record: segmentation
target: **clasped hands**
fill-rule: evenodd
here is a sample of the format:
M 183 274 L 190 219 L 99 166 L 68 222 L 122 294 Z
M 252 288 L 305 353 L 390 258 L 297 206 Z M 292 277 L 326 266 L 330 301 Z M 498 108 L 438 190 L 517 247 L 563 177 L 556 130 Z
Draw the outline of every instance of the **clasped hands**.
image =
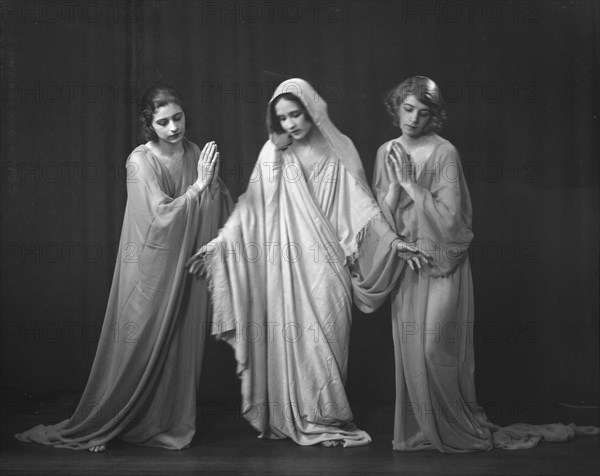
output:
M 392 141 L 392 143 L 385 161 L 385 165 L 390 179 L 390 184 L 398 184 L 404 187 L 410 184 L 416 183 L 416 164 L 411 160 L 409 155 L 399 141 Z
M 219 174 L 220 160 L 220 156 L 215 141 L 206 143 L 201 152 L 197 166 L 198 177 L 196 183 L 200 190 L 202 192 L 216 182 Z
M 387 174 L 389 178 L 389 185 L 385 200 L 389 210 L 394 211 L 398 207 L 402 190 L 413 198 L 413 190 L 412 185 L 416 184 L 416 166 L 411 160 L 409 155 L 399 142 L 393 141 L 385 159 L 385 166 Z

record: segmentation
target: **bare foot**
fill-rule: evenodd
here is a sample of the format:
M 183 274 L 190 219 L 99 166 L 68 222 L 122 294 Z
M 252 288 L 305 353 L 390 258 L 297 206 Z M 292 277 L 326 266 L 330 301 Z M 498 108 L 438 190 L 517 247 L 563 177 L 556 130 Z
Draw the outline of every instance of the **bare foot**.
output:
M 102 444 L 101 445 L 97 445 L 89 448 L 88 451 L 95 453 L 97 453 L 104 452 L 106 449 L 106 445 Z
M 324 440 L 326 441 L 322 441 L 321 444 L 322 445 L 326 447 L 332 447 L 341 446 L 343 442 L 343 440 Z

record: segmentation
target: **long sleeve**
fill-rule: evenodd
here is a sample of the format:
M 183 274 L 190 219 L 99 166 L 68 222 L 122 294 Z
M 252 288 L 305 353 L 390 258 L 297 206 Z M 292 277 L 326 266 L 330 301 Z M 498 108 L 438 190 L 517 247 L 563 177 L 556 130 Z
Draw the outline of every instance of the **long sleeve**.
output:
M 186 189 L 196 180 L 196 147 L 189 143 L 183 160 L 171 174 L 141 145 L 128 158 L 128 196 L 117 261 L 103 326 L 90 376 L 79 405 L 71 418 L 53 426 L 40 425 L 15 437 L 23 441 L 31 441 L 74 449 L 84 449 L 105 443 L 116 437 L 135 444 L 181 449 L 189 444 L 195 432 L 196 387 L 202 363 L 204 329 L 210 314 L 206 285 L 203 281 L 191 279 L 188 275 L 185 265 L 193 250 L 214 237 L 232 208 L 228 190 L 219 183 L 212 195 Z
M 472 214 L 470 198 L 457 150 L 448 141 L 442 141 L 435 149 L 431 156 L 418 173 L 417 183 L 412 185 L 412 198 L 407 191 L 402 191 L 397 210 L 389 210 L 385 200 L 390 181 L 384 165 L 386 145 L 379 148 L 374 183 L 375 193 L 387 219 L 399 235 L 410 242 L 416 242 L 419 247 L 433 255 L 433 264 L 424 271 L 434 277 L 446 276 L 453 271 L 466 253 L 473 236 L 471 229 L 471 218 Z
M 127 165 L 132 172 L 128 178 L 127 186 L 128 200 L 128 215 L 131 219 L 130 229 L 135 235 L 139 235 L 140 242 L 135 245 L 150 247 L 150 249 L 167 249 L 166 243 L 172 248 L 181 246 L 181 239 L 186 227 L 196 225 L 195 215 L 200 203 L 198 194 L 192 187 L 176 198 L 169 196 L 168 192 L 175 196 L 174 191 L 169 191 L 167 182 L 161 175 L 161 169 L 151 156 L 139 149 L 130 156 Z M 190 176 L 185 182 L 192 184 L 193 180 Z
M 358 257 L 351 267 L 354 296 L 354 302 L 362 312 L 371 313 L 378 309 L 385 301 L 389 294 L 396 286 L 400 276 L 405 268 L 406 262 L 397 255 L 396 248 L 399 238 L 382 216 L 378 214 L 364 230 L 359 247 Z

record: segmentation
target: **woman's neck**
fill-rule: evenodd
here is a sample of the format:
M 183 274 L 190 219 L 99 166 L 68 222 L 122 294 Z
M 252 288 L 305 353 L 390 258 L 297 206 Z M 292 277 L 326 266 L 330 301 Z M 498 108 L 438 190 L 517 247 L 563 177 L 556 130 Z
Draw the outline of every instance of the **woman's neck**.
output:
M 405 134 L 402 134 L 399 139 L 401 143 L 410 154 L 410 151 L 430 144 L 435 136 L 432 132 L 415 137 L 411 137 Z
M 170 144 L 163 141 L 160 140 L 148 142 L 160 156 L 167 158 L 182 158 L 184 150 L 183 140 L 175 144 Z
M 317 164 L 321 163 L 326 153 L 327 143 L 321 132 L 316 128 L 312 128 L 310 138 L 305 138 L 309 140 L 294 141 L 292 147 L 297 158 L 302 168 L 305 179 L 308 180 L 316 169 Z

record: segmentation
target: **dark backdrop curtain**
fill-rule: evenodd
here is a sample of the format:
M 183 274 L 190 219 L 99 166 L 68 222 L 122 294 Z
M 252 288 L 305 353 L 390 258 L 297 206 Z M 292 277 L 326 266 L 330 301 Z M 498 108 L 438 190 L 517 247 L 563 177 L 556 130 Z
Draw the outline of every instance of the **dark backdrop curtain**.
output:
M 481 402 L 519 401 L 587 403 L 598 401 L 598 5 L 594 2 L 416 2 L 412 1 L 236 2 L 231 1 L 65 2 L 4 2 L 2 13 L 2 389 L 41 395 L 58 390 L 82 391 L 91 366 L 110 285 L 126 197 L 124 161 L 136 143 L 136 103 L 141 91 L 158 79 L 178 87 L 186 98 L 194 123 L 187 136 L 199 144 L 216 139 L 222 154 L 221 175 L 236 197 L 243 192 L 265 136 L 266 102 L 279 81 L 298 76 L 311 82 L 328 102 L 332 121 L 356 143 L 370 179 L 377 145 L 399 134 L 387 118 L 380 99 L 388 88 L 406 77 L 418 74 L 430 76 L 440 84 L 450 115 L 442 134 L 456 145 L 462 157 L 473 200 L 475 241 L 471 251 L 476 297 L 476 325 L 472 332 L 476 350 L 478 392 Z M 370 317 L 355 312 L 349 371 L 350 401 L 377 402 L 394 400 L 393 351 L 388 305 Z M 210 343 L 201 385 L 202 400 L 230 400 L 238 397 L 232 357 L 226 346 Z M 450 331 L 438 330 L 440 338 L 452 338 Z

